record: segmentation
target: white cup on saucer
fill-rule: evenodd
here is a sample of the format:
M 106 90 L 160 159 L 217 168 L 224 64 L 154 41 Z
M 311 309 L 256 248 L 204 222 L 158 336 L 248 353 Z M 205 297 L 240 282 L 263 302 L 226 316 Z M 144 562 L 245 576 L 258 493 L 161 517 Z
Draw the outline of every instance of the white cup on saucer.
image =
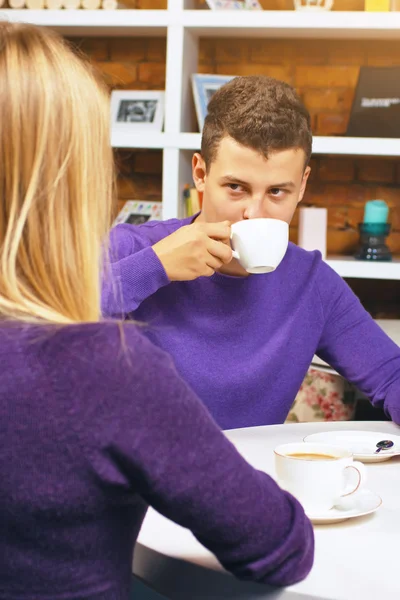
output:
M 256 218 L 241 221 L 234 223 L 231 227 L 231 243 L 233 250 L 233 257 L 237 259 L 247 272 L 254 274 L 260 274 L 274 271 L 278 266 L 282 260 L 287 250 L 289 238 L 289 227 L 287 223 L 278 219 L 262 218 Z
M 366 482 L 366 470 L 364 465 L 358 461 L 354 461 L 352 453 L 346 449 L 326 444 L 314 443 L 291 443 L 278 446 L 274 451 L 275 457 L 275 468 L 279 485 L 298 499 L 303 506 L 307 514 L 312 515 L 323 513 L 331 509 L 339 502 L 355 493 Z

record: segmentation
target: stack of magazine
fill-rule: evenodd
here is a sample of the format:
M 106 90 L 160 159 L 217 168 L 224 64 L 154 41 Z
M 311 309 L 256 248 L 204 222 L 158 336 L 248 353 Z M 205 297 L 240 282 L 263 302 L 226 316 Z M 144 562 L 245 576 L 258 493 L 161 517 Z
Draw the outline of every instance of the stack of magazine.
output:
M 162 220 L 162 203 L 160 202 L 133 200 L 127 200 L 122 209 L 117 216 L 113 223 L 113 226 L 122 223 L 128 223 L 138 225 L 142 224 L 150 220 Z

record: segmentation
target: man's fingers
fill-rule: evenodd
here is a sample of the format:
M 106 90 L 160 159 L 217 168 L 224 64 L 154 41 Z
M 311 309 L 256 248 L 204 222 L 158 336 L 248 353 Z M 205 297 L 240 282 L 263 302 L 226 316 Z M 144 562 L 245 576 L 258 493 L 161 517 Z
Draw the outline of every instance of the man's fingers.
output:
M 223 264 L 223 262 L 211 254 L 209 254 L 207 259 L 206 262 L 207 266 L 213 269 L 214 271 L 219 269 Z
M 213 268 L 209 267 L 206 268 L 208 269 L 204 272 L 203 276 L 208 277 L 212 277 L 210 276 L 214 275 L 215 271 Z
M 207 245 L 207 249 L 209 253 L 220 260 L 224 264 L 228 264 L 232 259 L 232 250 L 230 246 L 220 241 L 217 241 L 213 239 L 209 239 Z
M 206 223 L 202 224 L 202 228 L 205 233 L 211 238 L 218 240 L 229 240 L 231 231 L 230 225 L 230 221 L 225 221 L 218 223 Z

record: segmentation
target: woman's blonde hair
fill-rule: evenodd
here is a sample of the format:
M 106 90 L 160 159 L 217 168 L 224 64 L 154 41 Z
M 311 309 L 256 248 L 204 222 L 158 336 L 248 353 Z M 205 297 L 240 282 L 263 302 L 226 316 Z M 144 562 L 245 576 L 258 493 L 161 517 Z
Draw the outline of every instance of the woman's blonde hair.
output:
M 46 322 L 63 324 L 99 321 L 100 315 L 101 263 L 105 252 L 102 246 L 109 228 L 113 192 L 114 170 L 109 127 L 109 100 L 106 88 L 100 83 L 91 68 L 72 51 L 64 40 L 52 31 L 24 24 L 0 22 L 0 318 L 31 322 Z

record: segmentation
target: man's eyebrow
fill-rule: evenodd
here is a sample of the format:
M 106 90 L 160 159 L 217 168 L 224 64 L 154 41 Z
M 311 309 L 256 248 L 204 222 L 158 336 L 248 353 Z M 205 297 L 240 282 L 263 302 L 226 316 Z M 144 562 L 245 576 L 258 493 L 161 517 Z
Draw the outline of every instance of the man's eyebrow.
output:
M 245 186 L 251 185 L 247 182 L 238 178 L 233 175 L 226 175 L 221 178 L 220 182 L 223 183 L 230 183 L 239 184 Z M 272 188 L 288 188 L 293 189 L 295 188 L 295 184 L 291 181 L 287 181 L 287 182 L 278 183 L 274 184 L 271 184 L 267 187 Z
M 221 178 L 221 183 L 233 183 L 242 185 L 247 186 L 249 185 L 249 183 L 236 177 L 233 175 L 226 175 Z
M 291 189 L 295 188 L 295 186 L 294 182 L 290 181 L 286 182 L 273 184 L 268 187 L 273 188 L 291 188 Z

